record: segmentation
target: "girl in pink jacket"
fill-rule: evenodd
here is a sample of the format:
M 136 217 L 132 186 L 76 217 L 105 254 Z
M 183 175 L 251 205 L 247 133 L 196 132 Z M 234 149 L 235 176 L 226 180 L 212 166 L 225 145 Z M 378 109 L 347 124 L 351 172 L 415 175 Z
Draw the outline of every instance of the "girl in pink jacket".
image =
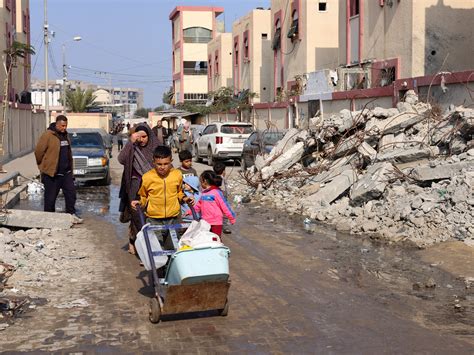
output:
M 228 203 L 219 187 L 222 185 L 222 178 L 213 171 L 211 170 L 207 170 L 202 173 L 200 177 L 200 181 L 202 189 L 201 197 L 194 207 L 195 211 L 201 213 L 201 217 L 212 226 L 210 231 L 220 236 L 221 237 L 223 225 L 223 216 L 225 215 L 229 220 L 231 224 L 235 224 L 235 214 Z

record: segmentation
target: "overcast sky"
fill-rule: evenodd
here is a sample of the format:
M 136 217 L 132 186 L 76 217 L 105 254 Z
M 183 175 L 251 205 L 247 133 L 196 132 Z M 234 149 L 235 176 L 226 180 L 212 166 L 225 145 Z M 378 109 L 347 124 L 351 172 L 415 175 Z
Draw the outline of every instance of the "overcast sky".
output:
M 248 0 L 206 1 L 184 0 L 180 1 L 160 0 L 48 0 L 48 20 L 51 30 L 55 33 L 50 46 L 49 80 L 62 78 L 62 61 L 61 46 L 66 42 L 66 63 L 74 68 L 69 69 L 69 78 L 92 82 L 109 86 L 109 76 L 113 86 L 128 87 L 140 87 L 144 89 L 144 103 L 146 107 L 155 107 L 161 104 L 162 93 L 171 86 L 171 25 L 168 19 L 169 14 L 176 5 L 224 6 L 225 12 L 220 18 L 225 20 L 226 30 L 231 31 L 232 22 L 256 7 L 270 7 L 270 0 Z M 31 28 L 31 41 L 37 52 L 32 61 L 33 65 L 32 74 L 33 78 L 44 79 L 44 47 L 42 43 L 44 12 L 44 0 L 30 0 Z M 75 36 L 81 36 L 83 41 L 77 42 L 69 41 Z

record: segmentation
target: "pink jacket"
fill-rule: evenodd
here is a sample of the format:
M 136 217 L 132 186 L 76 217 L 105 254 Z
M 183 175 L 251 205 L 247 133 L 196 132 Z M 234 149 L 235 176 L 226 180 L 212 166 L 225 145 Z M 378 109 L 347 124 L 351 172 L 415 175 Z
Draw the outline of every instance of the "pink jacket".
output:
M 235 224 L 235 214 L 228 203 L 224 196 L 222 191 L 218 188 L 213 186 L 203 191 L 202 191 L 200 200 L 196 204 L 194 208 L 196 212 L 201 213 L 201 218 L 203 219 L 211 225 L 223 225 L 223 216 L 225 215 L 229 220 L 231 224 Z M 189 210 L 186 214 L 190 214 Z

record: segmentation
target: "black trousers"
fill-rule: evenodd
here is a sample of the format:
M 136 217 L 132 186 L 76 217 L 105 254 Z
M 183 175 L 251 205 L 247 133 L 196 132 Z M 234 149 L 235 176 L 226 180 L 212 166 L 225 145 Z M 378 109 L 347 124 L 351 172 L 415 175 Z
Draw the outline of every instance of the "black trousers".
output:
M 64 175 L 58 175 L 51 177 L 45 174 L 41 174 L 42 182 L 44 185 L 44 211 L 49 212 L 55 212 L 55 206 L 56 200 L 60 190 L 62 190 L 64 195 L 66 208 L 66 213 L 75 214 L 76 192 L 72 171 Z

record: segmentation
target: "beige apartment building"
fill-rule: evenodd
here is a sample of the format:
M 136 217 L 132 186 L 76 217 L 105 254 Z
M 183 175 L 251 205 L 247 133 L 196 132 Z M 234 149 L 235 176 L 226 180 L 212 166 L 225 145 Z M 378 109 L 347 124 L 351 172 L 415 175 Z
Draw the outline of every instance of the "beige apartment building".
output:
M 364 71 L 359 74 L 359 81 L 355 86 L 362 88 L 387 86 L 397 79 L 435 74 L 439 71 L 459 71 L 472 69 L 474 52 L 473 48 L 474 28 L 473 24 L 474 12 L 474 0 L 428 0 L 416 1 L 382 0 L 377 1 L 361 0 L 340 0 L 339 33 L 339 64 L 347 66 L 362 67 Z
M 208 43 L 208 92 L 215 91 L 222 87 L 233 87 L 232 70 L 232 33 L 221 33 Z
M 273 52 L 272 95 L 273 100 L 287 99 L 289 93 L 297 93 L 299 85 L 297 81 L 299 76 L 321 69 L 336 67 L 339 62 L 338 40 L 339 30 L 338 26 L 339 10 L 339 0 L 271 0 L 272 48 Z
M 173 10 L 169 16 L 172 26 L 172 59 L 173 87 L 175 95 L 174 100 L 176 103 L 183 102 L 204 103 L 207 99 L 208 87 L 208 53 L 207 44 L 219 33 L 224 32 L 223 23 L 217 21 L 217 17 L 223 13 L 224 9 L 219 7 L 193 6 L 178 6 Z
M 273 56 L 271 46 L 271 11 L 262 8 L 258 8 L 253 10 L 248 14 L 233 23 L 232 32 L 233 43 L 232 44 L 233 53 L 232 64 L 233 87 L 236 94 L 244 90 L 248 90 L 258 95 L 252 102 L 267 102 L 272 98 L 271 89 L 271 78 L 272 70 L 271 62 Z
M 12 45 L 13 41 L 24 43 L 30 45 L 30 23 L 29 0 L 5 0 L 0 2 L 0 17 L 4 25 L 0 27 L 0 35 L 3 41 L 0 41 L 0 50 L 3 56 L 4 51 Z M 10 80 L 7 97 L 11 101 L 18 101 L 20 93 L 29 91 L 31 68 L 31 56 L 28 55 L 24 58 L 18 58 L 16 65 L 13 69 L 10 76 Z M 3 86 L 6 74 L 2 63 L 2 69 L 0 70 L 1 90 L 1 95 L 5 95 Z M 6 60 L 2 59 L 3 63 Z

